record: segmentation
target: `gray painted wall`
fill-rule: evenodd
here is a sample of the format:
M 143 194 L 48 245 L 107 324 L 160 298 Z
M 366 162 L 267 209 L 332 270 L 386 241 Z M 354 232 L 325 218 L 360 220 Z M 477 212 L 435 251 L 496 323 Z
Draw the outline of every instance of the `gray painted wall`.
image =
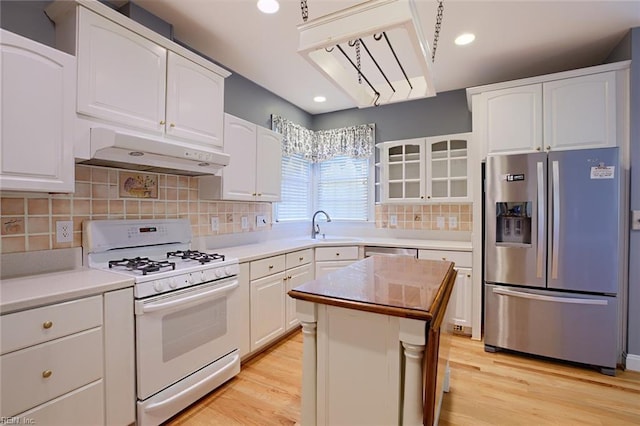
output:
M 43 11 L 51 1 L 32 1 L 2 0 L 0 3 L 0 27 L 12 32 L 37 41 L 48 46 L 55 47 L 55 27 Z
M 631 55 L 632 59 L 630 81 L 631 86 L 630 103 L 631 174 L 630 179 L 631 190 L 630 203 L 631 210 L 640 210 L 640 27 L 636 27 L 631 30 Z M 628 298 L 629 302 L 628 333 L 628 352 L 640 357 L 640 235 L 640 231 L 630 231 L 629 270 L 629 291 Z

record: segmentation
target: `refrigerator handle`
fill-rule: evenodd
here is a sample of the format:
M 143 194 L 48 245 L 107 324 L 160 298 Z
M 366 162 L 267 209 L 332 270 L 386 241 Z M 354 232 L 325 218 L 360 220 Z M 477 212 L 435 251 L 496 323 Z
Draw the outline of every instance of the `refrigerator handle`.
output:
M 606 306 L 609 302 L 605 299 L 587 299 L 559 296 L 553 296 L 530 293 L 516 291 L 504 288 L 495 287 L 497 288 L 493 288 L 493 293 L 499 295 L 523 298 L 532 300 L 570 304 L 597 305 L 602 305 Z
M 552 189 L 553 203 L 552 234 L 552 251 L 551 256 L 552 260 L 551 267 L 551 279 L 558 279 L 558 266 L 559 246 L 560 224 L 559 226 L 560 218 L 560 199 L 559 166 L 559 161 L 552 161 Z
M 537 214 L 537 229 L 538 233 L 537 240 L 536 270 L 536 274 L 539 279 L 543 276 L 544 244 L 542 243 L 544 239 L 545 192 L 544 179 L 544 162 L 537 162 L 537 203 L 538 207 Z

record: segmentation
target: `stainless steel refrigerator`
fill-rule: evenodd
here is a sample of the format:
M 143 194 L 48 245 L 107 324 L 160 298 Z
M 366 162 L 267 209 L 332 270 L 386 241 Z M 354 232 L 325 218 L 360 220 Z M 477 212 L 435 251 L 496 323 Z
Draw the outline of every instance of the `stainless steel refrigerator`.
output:
M 622 254 L 621 185 L 618 148 L 596 149 L 488 157 L 486 168 L 485 229 L 485 317 L 484 328 L 485 350 L 494 351 L 500 348 L 597 366 L 603 373 L 614 375 L 618 357 L 619 285 L 621 278 Z

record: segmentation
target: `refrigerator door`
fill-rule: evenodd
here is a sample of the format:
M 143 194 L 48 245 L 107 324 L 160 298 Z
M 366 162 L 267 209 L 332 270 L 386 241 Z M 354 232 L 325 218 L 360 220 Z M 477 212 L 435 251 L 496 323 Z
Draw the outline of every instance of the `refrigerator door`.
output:
M 546 203 L 547 161 L 545 153 L 502 156 L 489 156 L 487 160 L 485 212 L 486 229 L 485 244 L 485 278 L 486 282 L 537 287 L 544 287 L 546 283 L 546 229 L 545 225 Z
M 617 359 L 617 300 L 616 296 L 590 295 L 543 290 L 490 285 L 485 285 L 485 349 L 490 351 L 496 348 L 502 348 L 559 359 L 600 366 L 603 373 L 613 375 L 615 371 Z
M 585 292 L 617 294 L 620 268 L 620 170 L 618 162 L 618 148 L 570 151 L 561 151 L 549 153 L 548 165 L 549 169 L 548 276 L 548 288 Z

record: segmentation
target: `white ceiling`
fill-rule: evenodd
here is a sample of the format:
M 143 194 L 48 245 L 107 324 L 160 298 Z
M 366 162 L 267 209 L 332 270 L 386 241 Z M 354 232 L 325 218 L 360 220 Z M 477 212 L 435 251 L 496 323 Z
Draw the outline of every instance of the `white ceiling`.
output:
M 440 92 L 584 67 L 601 63 L 631 27 L 640 26 L 640 1 L 519 1 L 471 1 L 445 0 L 443 22 L 433 70 L 436 91 Z M 298 26 L 302 21 L 299 0 L 280 0 L 280 11 L 272 16 L 257 11 L 255 0 L 136 0 L 137 4 L 163 19 L 173 24 L 175 37 L 236 72 L 312 114 L 322 113 L 356 107 L 355 103 L 335 87 L 298 54 Z M 415 0 L 425 36 L 431 45 L 433 38 L 437 6 L 437 0 Z M 348 0 L 307 0 L 310 20 L 361 2 Z M 453 43 L 454 38 L 463 31 L 476 33 L 476 42 L 460 48 Z M 311 99 L 317 95 L 325 95 L 328 101 L 318 104 Z

